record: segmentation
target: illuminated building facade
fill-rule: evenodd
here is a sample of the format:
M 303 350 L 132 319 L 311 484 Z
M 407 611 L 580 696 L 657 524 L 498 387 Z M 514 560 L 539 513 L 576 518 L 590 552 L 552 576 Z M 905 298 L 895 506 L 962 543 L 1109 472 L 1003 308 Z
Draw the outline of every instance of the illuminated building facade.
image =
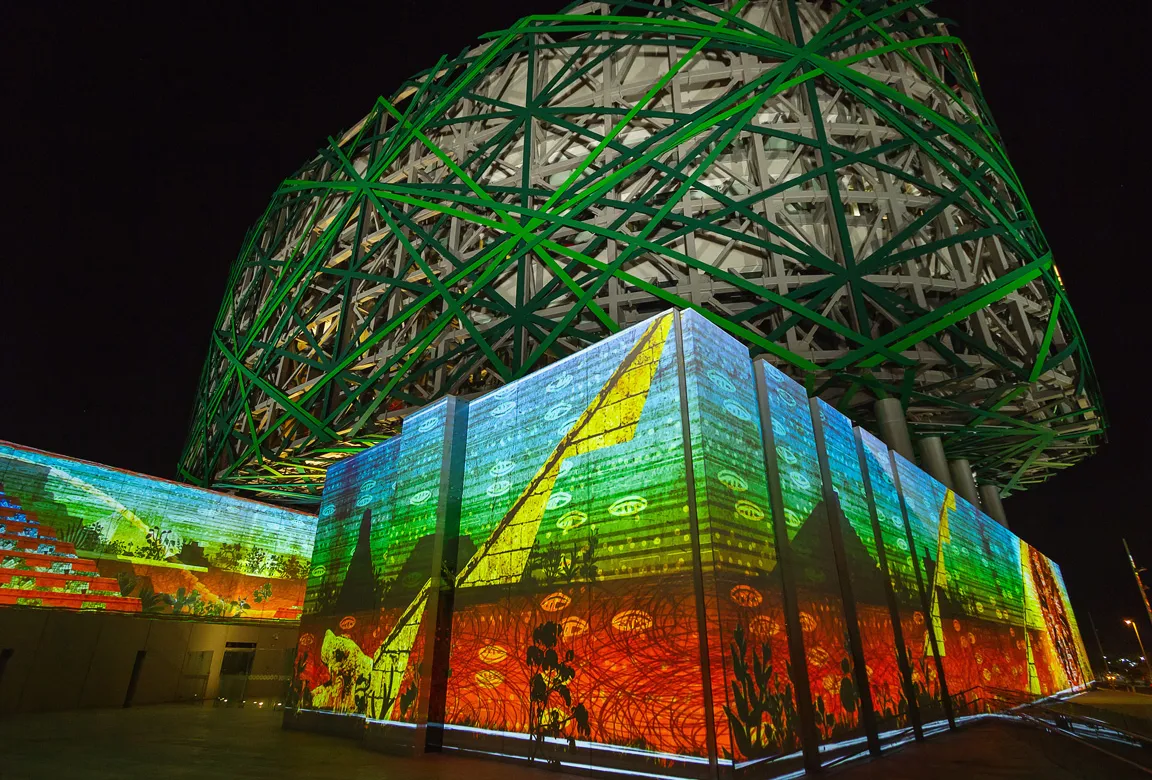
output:
M 264 620 L 296 622 L 301 613 L 316 524 L 313 515 L 65 457 L 0 441 L 0 606 L 51 607 L 212 620 Z
M 1003 691 L 1034 698 L 1086 684 L 1091 672 L 1058 566 L 775 368 L 694 311 L 668 311 L 472 401 L 448 396 L 407 417 L 402 434 L 331 467 L 321 505 L 286 725 L 358 736 L 379 750 L 421 752 L 430 749 L 542 762 L 569 770 L 666 777 L 777 776 L 882 749 L 1003 705 Z

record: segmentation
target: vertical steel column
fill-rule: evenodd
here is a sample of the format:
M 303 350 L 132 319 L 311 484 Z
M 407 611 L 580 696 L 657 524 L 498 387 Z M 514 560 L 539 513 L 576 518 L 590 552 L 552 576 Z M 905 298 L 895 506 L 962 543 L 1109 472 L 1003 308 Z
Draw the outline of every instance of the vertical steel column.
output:
M 874 756 L 879 756 L 881 752 L 877 724 L 861 634 L 855 596 L 844 543 L 844 527 L 847 523 L 838 495 L 834 488 L 824 434 L 824 426 L 820 414 L 820 399 L 813 398 L 809 401 L 816 447 L 823 484 L 823 496 L 842 602 L 845 625 L 852 662 L 853 677 L 859 698 L 859 709 L 869 751 Z
M 874 409 L 879 429 L 878 435 L 889 447 L 910 461 L 915 462 L 915 457 L 902 404 L 898 398 L 888 397 L 875 402 Z
M 918 447 L 920 454 L 920 463 L 923 470 L 950 489 L 954 489 L 952 477 L 941 439 L 935 436 L 922 438 L 918 443 Z
M 924 740 L 923 725 L 904 634 L 896 595 L 872 485 L 872 477 L 868 464 L 865 447 L 860 428 L 853 428 L 870 515 L 871 527 L 876 547 L 878 562 L 883 577 L 886 601 L 893 630 L 897 661 L 909 715 L 915 738 L 919 740 Z
M 922 569 L 918 556 L 916 543 L 908 516 L 907 499 L 905 495 L 895 454 L 890 452 L 894 478 L 900 498 L 900 503 L 907 543 L 913 554 L 913 565 L 922 612 L 926 617 L 926 632 L 940 686 L 942 707 L 951 729 L 956 729 L 955 716 L 935 633 L 930 622 L 931 608 L 930 610 L 931 595 L 928 591 L 930 584 L 926 586 Z
M 433 619 L 425 627 L 425 647 L 431 646 L 431 651 L 424 654 L 431 657 L 426 715 L 419 723 L 425 732 L 424 752 L 437 752 L 442 749 L 450 655 L 452 618 L 454 607 L 454 580 L 458 563 L 459 524 L 462 499 L 468 413 L 468 402 L 449 395 L 447 400 L 439 511 L 433 551 L 432 572 L 433 586 L 429 593 L 435 600 L 435 610 L 430 613 Z
M 982 507 L 984 512 L 1006 528 L 1009 528 L 1001 498 L 999 488 L 991 484 L 984 484 L 979 487 L 979 492 L 981 499 Z
M 780 470 L 777 458 L 768 388 L 764 375 L 763 359 L 757 359 L 753 365 L 765 461 L 768 474 L 768 488 L 778 563 L 781 575 L 786 633 L 789 651 L 789 662 L 797 710 L 800 722 L 800 738 L 805 770 L 813 772 L 819 771 L 821 764 L 819 749 L 821 738 L 816 726 L 799 614 L 795 581 L 795 567 L 786 525 Z
M 954 491 L 975 507 L 981 506 L 977 487 L 969 460 L 962 458 L 956 458 L 948 461 L 954 485 Z
M 676 368 L 677 372 L 687 495 L 687 504 L 692 553 L 692 572 L 695 595 L 700 669 L 702 677 L 708 765 L 708 779 L 715 780 L 719 777 L 719 757 L 717 743 L 710 655 L 708 645 L 708 629 L 701 543 L 689 411 L 683 333 L 680 311 L 674 313 L 673 328 L 677 353 Z

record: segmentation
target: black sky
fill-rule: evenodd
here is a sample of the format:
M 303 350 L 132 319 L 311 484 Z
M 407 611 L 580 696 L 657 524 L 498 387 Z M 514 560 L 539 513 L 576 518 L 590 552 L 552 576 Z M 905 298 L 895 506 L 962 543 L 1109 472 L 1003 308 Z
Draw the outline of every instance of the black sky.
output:
M 0 219 L 0 438 L 168 478 L 175 472 L 211 327 L 245 229 L 259 216 L 278 183 L 407 76 L 528 13 L 558 10 L 550 0 L 477 2 L 377 2 L 370 5 L 85 3 L 6 5 L 0 12 L 4 193 Z M 1144 2 L 1098 4 L 1108 18 L 1093 26 L 1083 4 L 1014 0 L 940 0 L 935 10 L 957 21 L 1004 139 L 1050 244 L 1094 357 L 1111 419 L 1110 441 L 1095 458 L 1006 503 L 1013 529 L 1062 564 L 1090 651 L 1097 655 L 1087 616 L 1090 611 L 1111 654 L 1135 653 L 1135 641 L 1119 620 L 1143 613 L 1119 540 L 1126 535 L 1138 558 L 1152 566 L 1148 513 L 1149 437 L 1145 323 L 1149 277 L 1143 237 L 1150 217 L 1137 144 L 1146 100 L 1137 85 L 1147 76 Z

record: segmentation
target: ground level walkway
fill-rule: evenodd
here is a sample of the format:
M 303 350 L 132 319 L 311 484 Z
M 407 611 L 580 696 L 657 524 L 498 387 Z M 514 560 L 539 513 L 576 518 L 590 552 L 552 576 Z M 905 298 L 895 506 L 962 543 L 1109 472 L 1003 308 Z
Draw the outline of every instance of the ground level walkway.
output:
M 204 778 L 306 778 L 321 780 L 556 780 L 558 773 L 496 762 L 437 755 L 406 759 L 381 755 L 362 749 L 357 743 L 337 738 L 280 730 L 280 713 L 251 709 L 220 709 L 182 705 L 163 705 L 122 710 L 93 710 L 18 716 L 0 719 L 0 779 L 9 780 Z M 828 773 L 839 780 L 890 779 L 1046 778 L 1050 780 L 1149 778 L 1149 774 L 1067 737 L 1000 720 L 979 723 L 905 747 L 881 759 L 851 764 Z

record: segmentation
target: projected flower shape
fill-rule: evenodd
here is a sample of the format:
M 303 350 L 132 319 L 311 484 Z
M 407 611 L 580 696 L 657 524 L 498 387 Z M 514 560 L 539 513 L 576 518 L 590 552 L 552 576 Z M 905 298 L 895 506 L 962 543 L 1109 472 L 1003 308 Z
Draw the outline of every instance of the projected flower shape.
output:
M 541 609 L 548 612 L 558 612 L 568 607 L 571 603 L 571 598 L 567 595 L 559 591 L 548 595 L 543 598 L 540 604 Z

